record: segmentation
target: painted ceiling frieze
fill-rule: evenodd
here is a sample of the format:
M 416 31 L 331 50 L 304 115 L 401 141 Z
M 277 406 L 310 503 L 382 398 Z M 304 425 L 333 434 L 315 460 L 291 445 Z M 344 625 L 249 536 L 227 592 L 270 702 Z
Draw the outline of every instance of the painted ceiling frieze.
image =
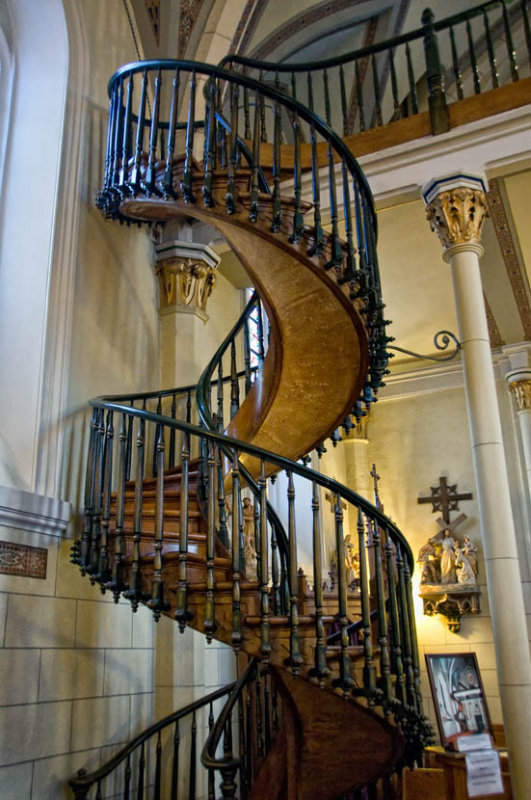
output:
M 160 12 L 161 0 L 145 0 L 145 3 L 150 23 L 157 46 L 160 46 Z
M 179 39 L 178 54 L 181 58 L 185 56 L 186 50 L 192 34 L 194 26 L 197 21 L 204 0 L 181 0 L 180 11 L 179 34 Z

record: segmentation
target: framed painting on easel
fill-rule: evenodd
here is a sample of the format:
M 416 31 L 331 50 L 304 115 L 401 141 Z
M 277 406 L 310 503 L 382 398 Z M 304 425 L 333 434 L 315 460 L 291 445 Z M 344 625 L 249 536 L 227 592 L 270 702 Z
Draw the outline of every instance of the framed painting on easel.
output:
M 475 653 L 467 652 L 452 654 L 425 654 L 426 662 L 442 745 L 449 750 L 457 750 L 457 740 L 462 737 L 485 733 L 492 735 L 492 728 Z

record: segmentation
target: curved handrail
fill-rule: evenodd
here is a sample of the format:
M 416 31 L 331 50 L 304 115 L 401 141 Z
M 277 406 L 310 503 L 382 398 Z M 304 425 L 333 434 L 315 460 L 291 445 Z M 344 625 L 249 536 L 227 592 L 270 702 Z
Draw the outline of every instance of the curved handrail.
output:
M 211 441 L 222 447 L 228 447 L 275 465 L 280 469 L 300 476 L 309 480 L 337 495 L 369 515 L 394 536 L 408 562 L 409 570 L 413 572 L 415 561 L 408 542 L 394 522 L 366 499 L 353 490 L 326 476 L 304 465 L 292 461 L 284 457 L 252 444 L 179 420 L 117 403 L 109 402 L 102 396 L 89 401 L 90 407 L 110 410 L 149 421 L 156 424 L 179 430 L 191 435 Z
M 357 160 L 338 134 L 318 115 L 310 111 L 306 106 L 272 87 L 246 76 L 223 69 L 206 63 L 180 59 L 153 59 L 140 62 L 131 62 L 119 68 L 110 79 L 108 85 L 108 92 L 110 97 L 122 79 L 148 70 L 174 71 L 179 70 L 221 79 L 230 84 L 236 84 L 252 90 L 285 107 L 291 112 L 296 114 L 308 124 L 313 126 L 334 149 L 340 158 L 344 160 L 349 171 L 356 179 L 362 188 L 370 212 L 376 243 L 377 233 L 377 221 L 373 197 L 366 178 Z
M 132 754 L 135 749 L 139 747 L 155 734 L 172 724 L 224 696 L 232 693 L 238 682 L 233 682 L 222 687 L 170 714 L 153 724 L 135 737 L 115 754 L 108 762 L 91 773 L 87 774 L 81 769 L 77 777 L 69 780 L 69 785 L 75 790 L 79 788 L 88 788 L 106 777 Z
M 245 56 L 230 54 L 221 59 L 219 66 L 224 68 L 228 65 L 238 64 L 259 70 L 275 72 L 300 72 L 317 71 L 343 65 L 355 60 L 376 54 L 424 37 L 427 27 L 424 25 L 409 32 L 392 37 L 382 42 L 354 50 L 339 56 L 306 62 L 297 62 L 286 64 L 279 62 L 264 61 Z M 507 8 L 506 0 L 488 0 L 480 5 L 433 23 L 433 27 L 437 31 L 445 29 L 482 14 L 484 10 L 497 5 Z

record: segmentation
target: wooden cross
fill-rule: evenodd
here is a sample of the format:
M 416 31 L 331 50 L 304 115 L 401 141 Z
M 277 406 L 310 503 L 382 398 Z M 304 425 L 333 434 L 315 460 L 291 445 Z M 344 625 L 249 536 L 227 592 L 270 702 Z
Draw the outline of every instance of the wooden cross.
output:
M 437 519 L 436 521 L 440 528 L 439 533 L 448 530 L 453 534 L 455 533 L 455 528 L 457 527 L 468 518 L 466 514 L 461 513 L 458 517 L 451 522 L 446 522 L 442 516 Z
M 458 502 L 461 500 L 467 500 L 472 499 L 472 493 L 457 493 L 457 484 L 448 485 L 446 476 L 439 477 L 439 486 L 435 487 L 430 487 L 431 495 L 426 497 L 419 497 L 417 500 L 418 504 L 432 503 L 432 513 L 441 511 L 444 524 L 446 528 L 452 527 L 460 523 L 455 520 L 451 527 L 449 517 L 450 511 L 459 510 Z

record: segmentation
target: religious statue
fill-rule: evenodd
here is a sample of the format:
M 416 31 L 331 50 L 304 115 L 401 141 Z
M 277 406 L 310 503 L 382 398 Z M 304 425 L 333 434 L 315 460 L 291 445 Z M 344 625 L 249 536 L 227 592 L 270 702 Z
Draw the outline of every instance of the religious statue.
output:
M 465 585 L 476 585 L 477 561 L 475 554 L 478 551 L 466 536 L 466 542 L 460 547 L 458 540 L 455 544 L 455 565 L 457 577 L 457 583 Z
M 477 578 L 478 570 L 477 553 L 477 549 L 474 545 L 470 540 L 468 536 L 465 536 L 463 544 L 461 548 L 463 552 L 467 557 L 469 561 L 474 574 Z
M 457 582 L 457 578 L 455 566 L 455 540 L 450 536 L 451 530 L 447 528 L 443 532 L 443 538 L 441 542 L 441 547 L 442 547 L 440 564 L 441 574 L 441 584 L 452 584 Z
M 422 569 L 420 584 L 438 584 L 440 581 L 440 556 L 437 550 L 435 539 L 430 538 L 426 544 L 420 549 L 417 560 Z
M 255 530 L 254 507 L 249 497 L 244 497 L 242 503 L 243 536 L 244 540 L 245 574 L 251 580 L 257 580 L 257 557 L 255 543 Z
M 346 582 L 346 585 L 353 590 L 358 585 L 360 576 L 360 571 L 359 554 L 354 549 L 354 545 L 350 534 L 347 534 L 344 539 L 345 547 Z

